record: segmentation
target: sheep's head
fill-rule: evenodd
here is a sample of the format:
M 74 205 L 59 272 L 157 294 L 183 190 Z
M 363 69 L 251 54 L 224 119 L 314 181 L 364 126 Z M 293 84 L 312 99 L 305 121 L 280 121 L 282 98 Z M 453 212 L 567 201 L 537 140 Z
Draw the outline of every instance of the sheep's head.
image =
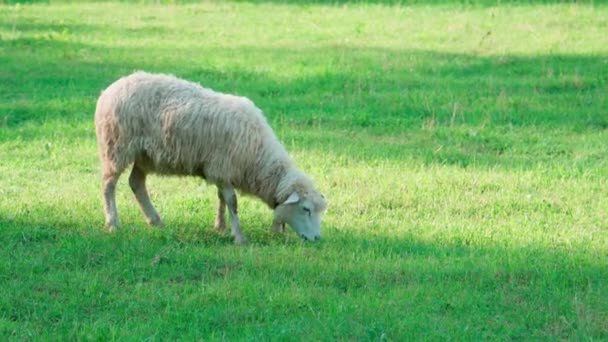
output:
M 274 210 L 274 221 L 280 223 L 286 223 L 301 237 L 305 240 L 315 241 L 321 238 L 320 232 L 321 216 L 327 205 L 323 195 L 314 190 L 306 193 L 293 192 L 287 199 Z

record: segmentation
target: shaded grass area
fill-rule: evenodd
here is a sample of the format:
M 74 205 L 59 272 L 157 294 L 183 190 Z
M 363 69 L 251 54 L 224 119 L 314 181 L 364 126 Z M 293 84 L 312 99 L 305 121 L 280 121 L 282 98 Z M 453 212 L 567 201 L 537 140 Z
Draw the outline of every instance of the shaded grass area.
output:
M 605 8 L 577 4 L 534 6 L 473 6 L 442 2 L 442 6 L 392 6 L 352 3 L 343 6 L 305 5 L 283 2 L 213 2 L 187 5 L 71 4 L 0 6 L 0 174 L 0 325 L 0 336 L 16 339 L 296 339 L 380 340 L 429 339 L 607 339 L 608 328 L 607 200 L 608 54 L 604 28 L 608 27 Z M 123 177 L 117 189 L 121 228 L 114 236 L 103 231 L 92 115 L 98 93 L 115 79 L 137 69 L 173 73 L 218 90 L 248 96 L 259 105 L 300 166 L 313 176 L 330 201 L 322 244 L 301 244 L 292 233 L 280 237 L 269 234 L 270 212 L 258 202 L 244 197 L 241 202 L 242 223 L 253 244 L 236 248 L 227 235 L 211 230 L 215 192 L 194 178 L 150 178 L 151 195 L 167 225 L 162 231 L 146 228 Z
M 578 254 L 575 246 L 556 249 L 519 249 L 487 248 L 461 243 L 424 243 L 413 237 L 370 237 L 366 234 L 336 233 L 331 242 L 314 245 L 267 240 L 242 249 L 234 248 L 229 241 L 206 234 L 186 237 L 172 229 L 154 233 L 144 230 L 132 230 L 113 236 L 100 233 L 87 233 L 87 240 L 79 233 L 59 232 L 56 228 L 14 222 L 21 230 L 7 229 L 2 239 L 13 255 L 2 256 L 10 261 L 2 272 L 8 276 L 2 291 L 12 290 L 1 297 L 5 321 L 23 334 L 13 337 L 26 337 L 26 333 L 45 338 L 67 337 L 126 338 L 133 336 L 160 338 L 288 338 L 293 336 L 375 339 L 385 337 L 443 339 L 456 335 L 468 339 L 491 338 L 587 338 L 595 329 L 605 327 L 605 301 L 600 285 L 607 275 L 605 267 L 593 259 Z
M 183 48 L 101 48 L 84 44 L 74 44 L 42 39 L 18 39 L 2 43 L 2 50 L 22 52 L 2 55 L 2 62 L 9 67 L 2 73 L 3 89 L 7 101 L 3 104 L 3 125 L 10 126 L 30 121 L 40 123 L 48 119 L 65 120 L 65 115 L 83 115 L 77 120 L 86 121 L 94 109 L 95 96 L 104 86 L 121 76 L 138 69 L 160 69 L 226 92 L 236 92 L 251 97 L 263 108 L 270 108 L 267 114 L 271 120 L 313 126 L 369 128 L 384 133 L 394 133 L 404 130 L 458 125 L 485 126 L 563 126 L 570 130 L 601 129 L 608 128 L 608 119 L 603 114 L 608 105 L 605 94 L 608 77 L 606 56 L 569 55 L 527 56 L 480 56 L 426 51 L 350 48 L 341 46 L 309 49 L 301 48 L 205 48 L 201 51 Z M 282 75 L 261 65 L 231 68 L 222 64 L 242 57 L 248 61 L 275 61 L 282 66 L 296 69 L 295 75 Z M 81 99 L 83 108 L 73 113 L 64 104 Z M 89 57 L 107 54 L 111 58 L 92 62 Z
M 275 60 L 280 57 L 298 68 L 306 68 L 306 64 L 324 65 L 321 71 L 293 79 L 282 79 L 264 71 L 230 70 L 208 66 L 181 67 L 192 57 L 187 50 L 150 49 L 139 52 L 135 49 L 121 49 L 116 52 L 79 45 L 53 44 L 48 54 L 85 50 L 88 55 L 107 53 L 111 56 L 125 54 L 143 62 L 121 63 L 112 59 L 100 64 L 83 62 L 77 57 L 53 56 L 62 62 L 49 69 L 49 64 L 30 53 L 3 56 L 3 62 L 11 66 L 26 65 L 28 70 L 10 70 L 4 74 L 3 82 L 7 100 L 0 105 L 3 114 L 0 120 L 7 129 L 1 132 L 0 139 L 12 140 L 16 137 L 34 139 L 45 136 L 36 128 L 41 124 L 56 124 L 68 126 L 68 137 L 79 139 L 91 136 L 91 119 L 96 96 L 103 87 L 121 75 L 140 69 L 150 70 L 161 69 L 221 90 L 248 96 L 267 112 L 268 118 L 281 134 L 296 140 L 310 142 L 311 148 L 319 148 L 325 152 L 359 156 L 365 159 L 409 159 L 461 165 L 511 166 L 524 167 L 546 162 L 562 163 L 575 158 L 577 167 L 606 162 L 601 157 L 605 152 L 605 130 L 608 126 L 606 57 L 558 56 L 536 57 L 474 57 L 463 55 L 426 52 L 335 48 L 292 51 L 288 49 L 221 49 L 207 52 L 219 60 L 233 56 L 245 56 L 253 60 Z M 174 53 L 184 59 L 174 58 L 179 70 L 173 70 L 168 60 L 147 61 L 146 54 L 168 59 Z M 330 60 L 314 61 L 325 54 L 330 51 Z M 343 145 L 344 138 L 353 140 L 353 144 Z M 44 44 L 37 51 L 46 56 Z M 35 91 L 26 96 L 29 88 Z

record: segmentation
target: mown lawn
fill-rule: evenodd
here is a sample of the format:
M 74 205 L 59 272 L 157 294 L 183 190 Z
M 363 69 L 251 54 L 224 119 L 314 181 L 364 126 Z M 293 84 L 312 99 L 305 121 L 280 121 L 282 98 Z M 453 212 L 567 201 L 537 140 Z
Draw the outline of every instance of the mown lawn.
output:
M 285 1 L 170 3 L 161 2 L 2 4 L 0 0 L 0 340 L 607 340 L 608 332 L 608 6 L 597 4 L 561 4 L 550 1 L 524 5 L 466 5 L 444 1 L 408 5 Z M 281 237 L 270 233 L 271 211 L 254 198 L 240 198 L 240 217 L 251 243 L 243 248 L 232 244 L 230 237 L 212 230 L 216 190 L 195 178 L 151 178 L 148 188 L 166 226 L 159 230 L 146 226 L 123 176 L 118 186 L 119 231 L 111 235 L 104 231 L 93 120 L 94 105 L 99 92 L 117 78 L 136 70 L 172 73 L 221 91 L 248 96 L 263 109 L 274 129 L 300 167 L 312 175 L 331 203 L 324 219 L 322 243 L 304 244 L 291 232 Z

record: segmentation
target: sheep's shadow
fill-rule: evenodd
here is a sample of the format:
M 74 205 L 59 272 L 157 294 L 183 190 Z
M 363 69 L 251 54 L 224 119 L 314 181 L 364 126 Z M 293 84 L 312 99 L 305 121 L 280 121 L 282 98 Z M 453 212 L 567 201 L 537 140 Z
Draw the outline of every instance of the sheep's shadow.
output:
M 86 220 L 70 218 L 68 214 L 64 215 L 58 214 L 63 209 L 52 206 L 45 207 L 38 204 L 35 212 L 51 212 L 55 213 L 51 218 L 41 215 L 14 215 L 10 218 L 0 218 L 0 227 L 20 227 L 20 236 L 24 243 L 31 242 L 55 242 L 63 236 L 80 236 L 84 238 L 93 237 L 101 240 L 144 239 L 161 243 L 172 243 L 194 245 L 233 246 L 237 247 L 258 246 L 267 246 L 280 244 L 293 245 L 304 243 L 288 226 L 284 232 L 275 232 L 271 230 L 270 224 L 266 224 L 261 220 L 253 220 L 249 216 L 244 220 L 243 233 L 248 237 L 248 242 L 242 246 L 236 245 L 228 227 L 222 230 L 215 229 L 211 221 L 207 222 L 203 220 L 189 221 L 172 217 L 165 221 L 161 227 L 151 226 L 145 223 L 143 217 L 138 217 L 137 213 L 131 213 L 127 210 L 116 231 L 110 232 L 104 227 L 101 206 L 99 213 L 91 215 Z

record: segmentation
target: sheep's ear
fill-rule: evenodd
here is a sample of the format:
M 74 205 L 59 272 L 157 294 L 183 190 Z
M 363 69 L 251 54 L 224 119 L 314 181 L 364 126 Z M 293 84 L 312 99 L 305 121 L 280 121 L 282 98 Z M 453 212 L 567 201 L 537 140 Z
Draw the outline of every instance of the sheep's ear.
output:
M 300 200 L 299 196 L 297 192 L 293 192 L 284 203 L 285 204 L 292 204 L 296 203 Z

